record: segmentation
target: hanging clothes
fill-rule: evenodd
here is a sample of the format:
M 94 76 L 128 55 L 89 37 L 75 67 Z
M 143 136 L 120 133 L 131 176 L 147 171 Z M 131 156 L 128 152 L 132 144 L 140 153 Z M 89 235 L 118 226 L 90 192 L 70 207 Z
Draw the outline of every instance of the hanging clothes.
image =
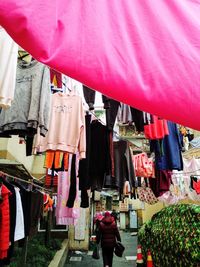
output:
M 90 187 L 89 165 L 90 163 L 90 155 L 91 137 L 91 115 L 87 114 L 85 117 L 86 133 L 86 158 L 79 161 L 79 171 L 78 175 L 79 179 L 79 190 L 81 190 L 81 202 L 80 206 L 83 208 L 85 208 L 89 207 L 89 197 L 87 191 Z
M 198 195 L 196 191 L 191 186 L 191 176 L 193 176 L 197 175 L 198 178 L 200 174 L 200 159 L 193 158 L 189 159 L 187 159 L 183 158 L 183 165 L 184 167 L 183 172 L 180 172 L 180 175 L 182 175 L 184 180 L 184 185 L 186 192 L 187 195 L 191 200 L 196 201 L 200 201 L 200 195 Z
M 11 193 L 9 196 L 9 205 L 10 221 L 10 242 L 13 243 L 14 243 L 15 226 L 16 224 L 16 195 L 14 186 L 10 183 L 4 179 L 3 182 L 3 183 Z
M 133 164 L 131 152 L 129 147 L 128 142 L 120 140 L 122 141 L 114 142 L 114 155 L 115 175 L 115 182 L 118 187 L 122 193 L 125 181 L 129 181 L 129 183 L 132 191 L 133 186 L 134 188 L 135 186 L 135 177 Z
M 64 152 L 68 152 L 74 154 L 78 151 L 81 158 L 85 158 L 86 145 L 85 136 L 85 116 L 83 106 L 82 98 L 74 93 L 74 91 L 68 94 L 59 92 L 52 95 L 52 104 L 50 121 L 49 130 L 45 138 L 39 137 L 36 141 L 35 145 L 38 152 L 44 152 L 48 150 L 52 150 L 54 151 L 59 150 Z
M 58 88 L 62 88 L 62 74 L 59 72 L 58 72 L 51 68 L 50 71 L 50 80 L 52 85 Z
M 169 135 L 168 125 L 166 120 L 160 118 L 154 115 L 149 114 L 145 113 L 144 114 L 144 133 L 146 138 L 151 140 L 160 139 L 164 138 L 165 136 Z
M 109 131 L 113 131 L 114 126 L 117 116 L 120 105 L 120 102 L 117 101 L 113 99 L 110 99 L 110 105 L 109 109 L 106 109 L 106 124 Z
M 94 190 L 101 190 L 103 188 L 105 175 L 111 173 L 111 161 L 110 157 L 109 138 L 109 132 L 106 126 L 102 125 L 99 121 L 95 120 L 91 122 L 91 134 L 90 149 L 89 154 L 90 152 L 89 172 L 91 189 Z
M 94 106 L 95 100 L 96 91 L 95 90 L 88 87 L 84 85 L 83 86 L 83 92 L 85 100 L 89 107 L 89 110 L 94 110 Z M 102 100 L 104 104 L 104 109 L 108 109 L 110 106 L 110 99 L 103 95 L 102 96 Z
M 200 194 L 200 180 L 195 181 L 197 182 L 193 181 L 193 186 L 197 194 Z
M 77 181 L 76 164 L 76 155 L 74 155 L 76 154 L 72 155 L 71 167 L 70 178 L 70 185 L 68 199 L 66 205 L 69 208 L 73 208 L 77 193 Z
M 56 223 L 59 225 L 76 225 L 77 221 L 80 216 L 80 209 L 78 203 L 78 190 L 76 193 L 76 199 L 75 204 L 73 208 L 69 208 L 66 206 L 69 195 L 70 182 L 71 164 L 72 159 L 72 155 L 70 155 L 69 162 L 69 170 L 66 172 L 59 172 L 58 177 L 57 199 L 56 214 Z M 78 177 L 77 179 L 77 186 L 78 184 Z
M 24 221 L 24 217 L 21 198 L 19 191 L 19 188 L 15 187 L 16 201 L 16 221 L 14 237 L 14 241 L 17 241 L 24 238 L 25 236 Z
M 131 107 L 130 108 L 132 117 L 132 121 L 134 122 L 136 129 L 139 132 L 143 132 L 144 130 L 144 116 L 143 111 L 141 111 L 135 108 Z
M 135 126 L 138 132 L 143 132 L 144 130 L 144 119 L 143 112 L 123 103 L 121 103 L 119 109 L 117 118 L 119 123 L 126 124 L 132 124 L 133 121 Z
M 134 165 L 135 175 L 139 177 L 147 177 L 145 178 L 151 177 L 155 177 L 155 168 L 154 163 L 152 158 L 148 158 L 147 154 L 145 153 L 141 153 L 133 156 L 133 161 Z
M 120 103 L 120 107 L 118 111 L 117 118 L 118 122 L 122 124 L 127 124 L 132 122 L 132 117 L 131 113 L 130 106 L 123 103 Z
M 150 143 L 151 147 L 151 151 L 155 153 L 155 155 L 156 169 L 161 170 L 183 170 L 183 161 L 181 152 L 182 150 L 181 142 L 179 132 L 175 123 L 171 122 L 168 121 L 167 123 L 169 131 L 169 135 L 165 136 L 163 140 L 160 142 L 156 140 L 152 140 Z
M 172 172 L 167 170 L 156 170 L 155 175 L 156 179 L 149 179 L 150 188 L 151 188 L 154 193 L 156 197 L 162 196 L 165 193 L 169 191 L 172 180 L 171 175 L 172 177 Z
M 117 116 L 119 105 L 120 107 L 120 102 L 117 101 L 109 98 L 104 95 L 102 95 L 102 99 L 104 106 L 105 111 L 106 109 L 106 124 L 109 130 L 113 131 L 114 124 Z M 95 90 L 88 88 L 87 86 L 83 85 L 83 91 L 85 100 L 89 107 L 89 110 L 94 110 L 95 96 L 96 94 Z
M 27 135 L 33 136 L 37 132 L 37 128 L 39 127 L 41 135 L 45 136 L 48 130 L 49 119 L 50 109 L 50 101 L 51 97 L 50 94 L 49 69 L 44 65 L 34 60 L 30 63 L 26 63 L 20 60 L 18 63 L 17 72 L 17 80 L 14 98 L 12 105 L 8 110 L 3 110 L 0 114 L 0 131 L 8 134 Z
M 12 181 L 12 185 L 13 185 L 19 188 L 20 189 L 20 193 L 22 204 L 23 209 L 24 225 L 25 236 L 27 237 L 29 235 L 30 225 L 30 218 L 31 200 L 31 191 L 30 191 L 27 189 L 21 184 L 15 181 Z M 16 211 L 15 213 L 15 222 L 16 220 Z M 16 207 L 16 202 L 15 205 Z M 5 184 L 5 181 L 4 182 Z M 15 193 L 15 190 L 14 191 Z
M 9 247 L 10 243 L 10 219 L 9 202 L 9 198 L 10 192 L 5 185 L 1 185 L 1 195 L 2 199 L 0 202 L 0 259 L 3 259 L 7 257 Z
M 69 160 L 69 153 L 65 153 L 60 151 L 47 151 L 45 155 L 45 160 L 44 167 L 47 168 L 61 169 L 63 164 L 63 166 L 64 170 L 68 170 Z
M 14 94 L 16 81 L 17 57 L 18 53 L 18 46 L 7 33 L 0 25 L 0 64 L 1 68 L 0 77 L 0 107 L 5 108 L 3 109 L 10 107 L 12 102 L 14 98 Z
M 38 222 L 43 213 L 43 194 L 39 191 L 35 190 L 30 192 L 30 201 L 29 218 L 29 223 L 28 221 L 29 229 L 29 235 L 31 236 L 37 233 L 38 227 Z

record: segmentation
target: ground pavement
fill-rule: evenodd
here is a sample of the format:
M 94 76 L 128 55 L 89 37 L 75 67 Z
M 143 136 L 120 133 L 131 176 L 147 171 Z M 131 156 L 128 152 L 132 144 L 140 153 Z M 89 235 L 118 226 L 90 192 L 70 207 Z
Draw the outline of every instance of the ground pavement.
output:
M 113 267 L 134 267 L 136 266 L 137 236 L 133 236 L 132 237 L 131 232 L 120 232 L 122 240 L 122 242 L 125 247 L 125 251 L 123 257 L 121 258 L 114 256 L 113 265 Z M 93 259 L 91 255 L 93 253 L 90 251 L 87 253 L 78 254 L 74 252 L 70 252 L 68 256 L 67 263 L 66 261 L 65 267 L 99 267 L 103 266 L 103 262 L 102 257 L 98 260 Z

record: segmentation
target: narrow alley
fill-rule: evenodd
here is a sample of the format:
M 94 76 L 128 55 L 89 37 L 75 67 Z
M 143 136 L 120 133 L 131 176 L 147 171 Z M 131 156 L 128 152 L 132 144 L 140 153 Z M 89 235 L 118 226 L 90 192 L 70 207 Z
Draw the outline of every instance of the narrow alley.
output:
M 113 266 L 116 267 L 129 267 L 127 266 L 135 267 L 136 265 L 136 261 L 137 241 L 137 236 L 133 236 L 132 237 L 131 232 L 125 232 L 121 231 L 120 233 L 122 240 L 123 245 L 125 246 L 125 250 L 122 258 L 116 257 L 118 256 L 114 256 L 113 261 Z M 75 252 L 71 252 L 69 253 L 67 261 L 65 267 L 77 267 L 79 266 L 84 267 L 88 266 L 93 267 L 98 267 L 103 266 L 103 263 L 102 254 L 99 260 L 97 260 L 93 259 L 91 255 L 93 253 L 90 251 L 88 252 L 84 252 L 81 254 L 79 254 Z

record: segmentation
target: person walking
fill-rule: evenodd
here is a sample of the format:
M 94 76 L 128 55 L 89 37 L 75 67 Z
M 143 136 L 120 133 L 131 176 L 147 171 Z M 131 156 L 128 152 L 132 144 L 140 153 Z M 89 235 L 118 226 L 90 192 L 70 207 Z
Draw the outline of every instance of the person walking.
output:
M 97 234 L 97 244 L 101 243 L 102 250 L 103 260 L 104 267 L 112 267 L 113 257 L 114 249 L 117 241 L 120 241 L 121 243 L 121 238 L 115 221 L 113 217 L 109 212 L 105 212 L 105 216 L 104 217 L 100 223 L 99 228 L 99 230 Z

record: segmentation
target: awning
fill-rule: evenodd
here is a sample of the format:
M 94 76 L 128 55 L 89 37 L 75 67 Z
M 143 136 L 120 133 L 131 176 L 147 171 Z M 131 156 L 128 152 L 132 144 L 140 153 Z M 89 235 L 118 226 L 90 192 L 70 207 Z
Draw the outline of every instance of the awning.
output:
M 14 177 L 20 178 L 26 180 L 33 179 L 33 177 L 26 169 L 23 164 L 20 163 L 15 161 L 11 161 L 6 159 L 0 159 L 0 171 L 4 172 L 5 173 Z
M 4 27 L 17 43 L 32 54 L 34 58 L 108 96 L 137 108 L 196 129 L 200 129 L 199 117 L 200 109 L 200 0 L 169 0 L 165 1 L 153 0 L 66 0 L 45 1 L 41 0 L 5 0 L 0 2 L 0 24 Z

